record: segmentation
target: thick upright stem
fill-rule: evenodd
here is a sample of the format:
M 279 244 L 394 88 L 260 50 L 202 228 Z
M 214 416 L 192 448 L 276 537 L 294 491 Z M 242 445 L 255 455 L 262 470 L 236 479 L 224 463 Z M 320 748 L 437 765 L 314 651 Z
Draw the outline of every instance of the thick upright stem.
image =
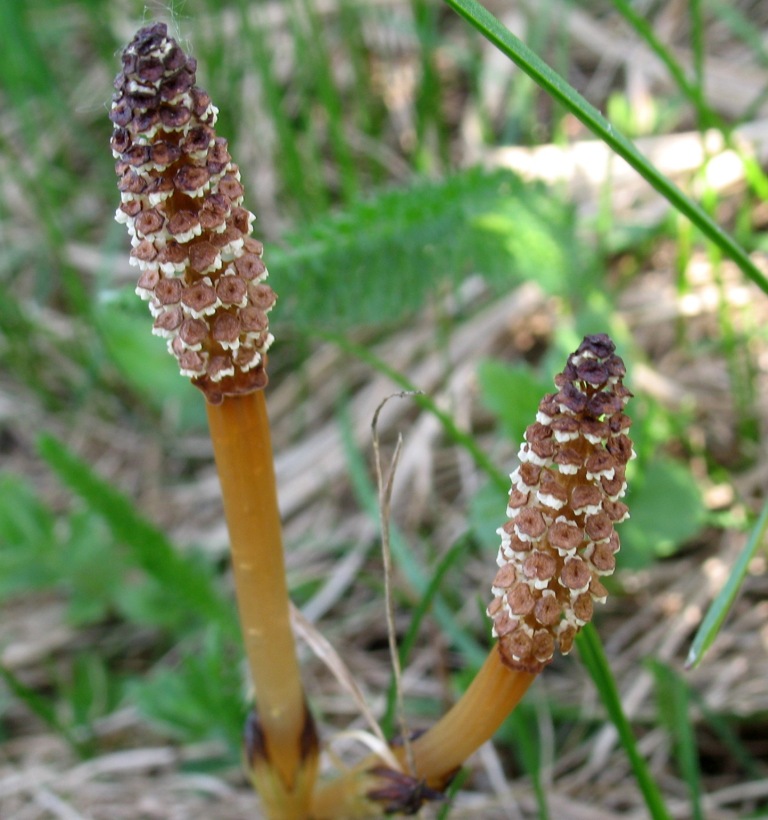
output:
M 227 398 L 220 404 L 207 404 L 208 420 L 222 492 L 231 545 L 232 564 L 243 636 L 257 704 L 259 744 L 263 744 L 262 754 L 268 769 L 278 773 L 283 789 L 273 782 L 268 791 L 284 791 L 299 803 L 287 814 L 284 807 L 278 817 L 304 817 L 317 763 L 317 746 L 302 687 L 289 616 L 289 605 L 268 418 L 263 390 Z

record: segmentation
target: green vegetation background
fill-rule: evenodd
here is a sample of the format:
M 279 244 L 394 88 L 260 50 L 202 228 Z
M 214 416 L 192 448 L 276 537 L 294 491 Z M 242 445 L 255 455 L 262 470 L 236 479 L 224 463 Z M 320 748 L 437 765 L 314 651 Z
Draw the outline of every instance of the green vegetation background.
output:
M 111 220 L 117 202 L 106 112 L 120 49 L 138 23 L 167 8 L 131 2 L 0 2 L 0 365 L 3 379 L 5 448 L 12 456 L 0 474 L 0 604 L 51 592 L 67 601 L 67 618 L 78 629 L 116 636 L 149 629 L 154 641 L 128 664 L 120 638 L 93 645 L 52 669 L 43 686 L 27 680 L 23 670 L 0 669 L 0 741 L 13 737 L 19 703 L 85 757 L 99 752 L 96 723 L 128 701 L 182 742 L 223 736 L 226 765 L 236 760 L 243 713 L 236 630 L 222 567 L 201 555 L 179 551 L 126 496 L 94 473 L 65 434 L 83 417 L 137 434 L 145 430 L 166 454 L 175 438 L 204 430 L 202 402 L 149 331 L 145 306 L 133 295 L 125 232 Z M 659 243 L 675 243 L 681 273 L 696 249 L 708 248 L 715 267 L 722 259 L 677 217 L 631 231 L 607 218 L 585 227 L 562 191 L 522 181 L 509 170 L 466 167 L 457 154 L 461 108 L 477 102 L 488 56 L 480 35 L 440 2 L 410 0 L 394 18 L 388 5 L 338 1 L 330 14 L 309 0 L 279 4 L 188 2 L 171 10 L 172 24 L 198 59 L 199 80 L 220 108 L 219 128 L 241 166 L 267 249 L 271 281 L 282 297 L 273 319 L 277 339 L 272 378 L 306 367 L 317 344 L 336 345 L 374 370 L 387 370 L 365 352 L 371 341 L 406 330 L 426 306 L 476 280 L 489 300 L 531 281 L 550 297 L 558 319 L 547 349 L 536 363 L 485 361 L 477 371 L 481 402 L 495 419 L 499 436 L 517 442 L 558 366 L 585 332 L 609 331 L 631 369 L 646 359 L 615 303 Z M 739 453 L 727 466 L 695 448 L 686 433 L 695 408 L 669 409 L 641 391 L 636 400 L 632 517 L 622 532 L 624 568 L 641 569 L 675 552 L 708 527 L 751 526 L 750 510 L 709 513 L 690 460 L 703 457 L 706 475 L 726 484 L 755 457 L 760 429 L 755 409 L 753 352 L 765 334 L 740 337 L 723 298 L 713 350 L 729 359 L 737 402 Z M 703 90 L 707 20 L 725 23 L 763 61 L 766 49 L 751 36 L 747 17 L 716 3 L 692 3 L 689 11 L 695 71 L 685 73 L 626 2 L 586 4 L 623 17 L 638 39 L 658 48 L 677 84 L 676 97 L 659 103 L 655 128 L 660 134 L 694 121 L 730 136 L 733 126 L 708 109 Z M 403 599 L 415 628 L 433 604 L 436 612 L 453 596 L 423 580 L 459 571 L 466 546 L 493 543 L 506 491 L 498 470 L 487 469 L 487 484 L 469 505 L 467 535 L 430 566 L 420 565 L 399 549 L 400 569 L 422 597 Z M 478 107 L 479 147 L 563 141 L 574 118 L 520 73 L 500 122 Z M 544 3 L 544 11 L 529 20 L 527 43 L 566 77 L 573 55 L 556 6 Z M 749 184 L 728 227 L 749 252 L 765 246 L 748 218 L 767 190 L 761 168 L 744 158 Z M 658 692 L 678 698 L 658 722 L 673 734 L 684 727 L 693 696 L 676 671 L 656 662 Z M 695 812 L 703 800 L 694 740 L 687 733 L 679 743 L 677 760 Z M 448 643 L 461 649 L 469 667 L 483 654 L 482 626 L 470 633 L 441 618 Z M 417 79 L 404 91 L 405 126 L 391 87 L 401 61 Z M 619 92 L 602 101 L 623 129 L 634 128 L 626 100 Z M 370 478 L 349 452 L 361 506 L 371 502 Z M 370 47 L 371 30 L 388 33 L 394 44 L 378 56 Z M 539 777 L 535 744 L 520 755 L 536 783 Z M 764 765 L 736 743 L 748 775 Z M 37 449 L 21 458 L 13 447 L 18 440 Z M 472 451 L 483 446 L 455 435 L 457 445 Z M 619 276 L 613 264 L 620 253 L 630 262 Z M 718 200 L 711 192 L 704 205 L 716 217 Z M 533 719 L 523 710 L 515 726 Z M 720 621 L 731 599 L 720 601 Z

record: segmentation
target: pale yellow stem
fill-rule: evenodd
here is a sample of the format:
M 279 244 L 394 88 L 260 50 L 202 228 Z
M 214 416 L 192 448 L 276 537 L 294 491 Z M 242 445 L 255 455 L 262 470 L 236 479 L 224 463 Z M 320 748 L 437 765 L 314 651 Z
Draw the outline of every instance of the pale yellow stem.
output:
M 265 749 L 267 769 L 277 772 L 281 783 L 272 783 L 269 791 L 285 791 L 283 803 L 287 800 L 294 808 L 270 811 L 274 817 L 300 818 L 305 816 L 317 762 L 317 753 L 310 716 L 307 712 L 289 616 L 289 605 L 268 418 L 263 390 L 249 394 L 225 398 L 222 404 L 207 404 L 208 419 L 230 538 L 232 563 L 238 607 L 248 663 L 253 683 L 259 724 Z M 273 803 L 277 798 L 263 794 L 264 799 Z

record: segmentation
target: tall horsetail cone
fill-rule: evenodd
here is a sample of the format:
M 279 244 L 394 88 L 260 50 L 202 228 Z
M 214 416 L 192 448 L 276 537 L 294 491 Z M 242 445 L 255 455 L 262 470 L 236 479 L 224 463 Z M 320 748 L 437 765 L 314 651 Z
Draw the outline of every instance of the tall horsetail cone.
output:
M 498 530 L 502 540 L 497 559 L 499 569 L 492 585 L 493 598 L 488 608 L 502 660 L 507 666 L 536 674 L 552 660 L 556 647 L 568 654 L 578 631 L 592 618 L 594 602 L 604 602 L 608 592 L 600 579 L 613 573 L 620 542 L 614 526 L 628 517 L 628 509 L 621 499 L 626 491 L 625 467 L 634 454 L 627 432 L 631 422 L 623 412 L 631 393 L 622 383 L 626 370 L 608 335 L 586 336 L 576 352 L 568 358 L 564 371 L 554 378 L 558 393 L 546 395 L 540 403 L 536 422 L 528 427 L 519 454 L 519 467 L 511 474 L 512 484 L 507 511 L 510 520 Z
M 165 338 L 181 369 L 206 396 L 206 412 L 229 537 L 236 600 L 257 715 L 247 736 L 260 742 L 250 744 L 246 768 L 261 797 L 263 816 L 276 820 L 306 817 L 318 767 L 319 749 L 311 713 L 307 709 L 292 629 L 268 415 L 263 388 L 266 384 L 266 353 L 272 341 L 267 316 L 277 297 L 267 285 L 261 243 L 250 236 L 254 217 L 243 205 L 243 189 L 238 168 L 231 160 L 226 141 L 214 132 L 217 111 L 206 92 L 195 85 L 196 60 L 187 56 L 160 23 L 142 28 L 124 50 L 110 114 L 114 127 L 112 142 L 122 201 L 116 218 L 127 225 L 132 238 L 131 261 L 141 270 L 136 291 L 149 302 L 155 333 Z
M 264 281 L 268 273 L 262 260 L 263 245 L 251 236 L 253 216 L 243 205 L 243 191 L 238 166 L 232 162 L 225 139 L 215 134 L 217 111 L 206 92 L 196 85 L 196 64 L 168 34 L 166 24 L 157 23 L 140 30 L 122 53 L 122 70 L 116 79 L 110 118 L 115 126 L 111 142 L 122 201 L 115 218 L 127 226 L 132 240 L 131 263 L 140 269 L 136 292 L 147 301 L 154 320 L 153 332 L 167 339 L 168 349 L 177 358 L 182 375 L 188 376 L 212 404 L 220 403 L 225 396 L 249 393 L 266 385 L 266 353 L 272 341 L 267 316 L 277 297 Z

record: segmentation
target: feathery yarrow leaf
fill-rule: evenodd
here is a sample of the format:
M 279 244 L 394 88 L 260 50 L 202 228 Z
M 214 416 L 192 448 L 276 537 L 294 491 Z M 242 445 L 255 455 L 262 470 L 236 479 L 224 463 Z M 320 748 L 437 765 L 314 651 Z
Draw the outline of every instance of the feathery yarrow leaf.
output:
M 608 592 L 600 579 L 613 573 L 620 542 L 614 526 L 628 517 L 628 508 L 621 500 L 626 490 L 625 469 L 634 452 L 627 432 L 631 423 L 623 410 L 632 393 L 623 385 L 624 363 L 615 353 L 615 345 L 606 334 L 586 336 L 577 351 L 569 356 L 564 371 L 554 378 L 559 392 L 546 395 L 540 403 L 535 423 L 528 427 L 519 454 L 520 465 L 511 475 L 512 483 L 507 511 L 510 520 L 498 530 L 502 540 L 497 559 L 499 569 L 492 585 L 493 598 L 487 610 L 503 661 L 510 667 L 536 673 L 552 660 L 556 646 L 567 655 L 579 630 L 592 619 L 594 602 L 604 602 Z
M 168 349 L 177 358 L 182 375 L 188 376 L 213 404 L 221 402 L 224 396 L 251 392 L 266 385 L 266 352 L 272 342 L 267 315 L 277 297 L 264 281 L 268 273 L 262 260 L 263 245 L 251 236 L 254 215 L 243 207 L 243 191 L 238 166 L 231 161 L 226 140 L 214 133 L 217 111 L 206 92 L 196 86 L 196 64 L 168 34 L 166 24 L 158 23 L 141 29 L 122 53 L 122 72 L 116 77 L 110 117 L 115 126 L 111 142 L 122 201 L 115 219 L 127 225 L 132 240 L 131 263 L 141 270 L 136 292 L 148 302 L 154 320 L 153 333 L 167 339 Z
M 281 245 L 270 248 L 270 268 L 283 285 L 281 319 L 306 333 L 322 323 L 327 330 L 330 315 L 335 331 L 402 320 L 418 311 L 430 297 L 463 287 L 469 278 L 479 277 L 489 289 L 506 289 L 530 278 L 547 292 L 561 294 L 583 282 L 584 270 L 572 207 L 556 197 L 543 185 L 526 182 L 507 169 L 469 168 L 440 179 L 412 179 L 405 188 L 379 190 L 338 210 L 321 215 L 283 234 Z

